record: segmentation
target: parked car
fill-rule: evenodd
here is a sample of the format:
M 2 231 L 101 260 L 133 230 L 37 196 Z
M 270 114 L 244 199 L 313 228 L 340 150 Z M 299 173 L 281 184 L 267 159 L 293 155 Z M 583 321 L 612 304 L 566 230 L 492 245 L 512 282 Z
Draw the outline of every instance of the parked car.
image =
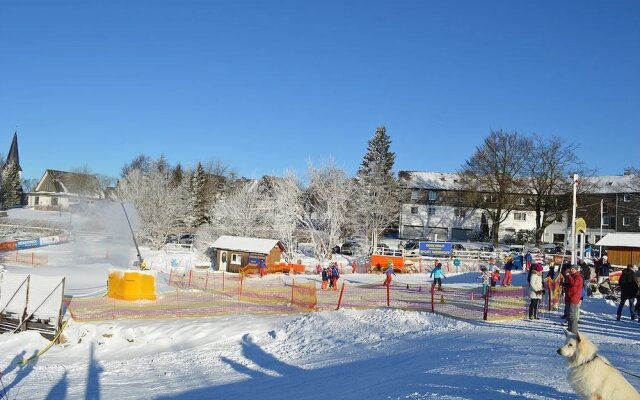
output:
M 179 239 L 177 235 L 173 234 L 168 234 L 165 238 L 165 244 L 168 243 L 178 243 L 178 239 Z
M 341 246 L 337 247 L 339 246 L 334 247 L 333 251 L 338 254 L 351 255 L 362 252 L 362 247 L 356 242 L 346 242 Z M 335 248 L 338 247 L 338 249 Z
M 182 234 L 179 239 L 178 242 L 180 244 L 193 244 L 193 243 L 195 240 L 195 235 L 191 234 Z

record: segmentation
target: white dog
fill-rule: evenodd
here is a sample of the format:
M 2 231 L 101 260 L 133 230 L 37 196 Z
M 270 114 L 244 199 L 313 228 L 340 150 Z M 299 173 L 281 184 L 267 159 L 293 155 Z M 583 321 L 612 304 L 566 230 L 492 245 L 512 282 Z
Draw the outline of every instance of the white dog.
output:
M 565 329 L 566 343 L 558 349 L 557 353 L 565 357 L 569 368 L 568 378 L 573 389 L 582 400 L 640 400 L 640 395 L 635 389 L 609 361 L 597 353 L 597 347 L 583 334 L 573 334 Z

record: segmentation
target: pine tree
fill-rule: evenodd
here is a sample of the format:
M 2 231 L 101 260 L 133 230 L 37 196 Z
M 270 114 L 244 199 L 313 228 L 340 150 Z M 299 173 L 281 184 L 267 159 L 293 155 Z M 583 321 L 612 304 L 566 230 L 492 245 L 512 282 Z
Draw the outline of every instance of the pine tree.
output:
M 364 157 L 358 172 L 360 178 L 368 177 L 383 180 L 393 180 L 392 170 L 395 160 L 395 154 L 390 151 L 391 138 L 387 135 L 385 126 L 381 126 L 376 129 L 376 133 L 368 143 L 367 152 Z
M 359 223 L 364 229 L 370 245 L 374 250 L 378 242 L 378 237 L 384 230 L 389 228 L 398 218 L 399 212 L 399 206 L 397 184 L 392 171 L 395 160 L 395 154 L 389 150 L 391 141 L 383 125 L 376 129 L 375 135 L 369 140 L 367 149 L 357 175 L 357 182 L 359 191 L 358 196 Z
M 207 202 L 205 196 L 205 191 L 206 177 L 204 169 L 201 163 L 198 163 L 194 172 L 191 178 L 190 193 L 190 223 L 193 227 L 197 227 L 206 222 L 206 206 Z
M 17 166 L 14 162 L 10 162 L 4 169 L 2 172 L 2 206 L 4 209 L 13 207 L 14 206 L 20 204 L 22 190 L 21 185 L 20 174 Z
M 170 182 L 171 187 L 175 188 L 181 185 L 182 183 L 184 173 L 182 168 L 180 164 L 177 164 L 175 168 L 171 171 L 171 175 Z

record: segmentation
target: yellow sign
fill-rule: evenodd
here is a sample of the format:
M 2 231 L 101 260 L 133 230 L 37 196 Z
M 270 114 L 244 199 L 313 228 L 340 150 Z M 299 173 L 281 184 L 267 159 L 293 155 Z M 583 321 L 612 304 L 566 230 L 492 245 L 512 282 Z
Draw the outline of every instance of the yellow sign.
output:
M 576 228 L 575 226 L 576 232 L 581 232 L 579 231 L 586 232 L 586 221 L 582 218 L 578 218 L 576 221 Z

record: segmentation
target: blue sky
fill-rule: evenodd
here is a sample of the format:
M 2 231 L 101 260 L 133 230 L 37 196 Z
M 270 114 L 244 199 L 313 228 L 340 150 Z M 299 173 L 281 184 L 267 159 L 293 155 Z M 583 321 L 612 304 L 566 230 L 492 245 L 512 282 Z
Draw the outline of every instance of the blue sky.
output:
M 87 165 L 95 172 L 117 176 L 122 166 L 141 152 L 155 158 L 164 153 L 170 162 L 191 166 L 198 161 L 220 160 L 246 177 L 283 173 L 287 168 L 303 173 L 308 159 L 321 166 L 331 157 L 350 174 L 355 173 L 376 127 L 384 123 L 391 137 L 397 170 L 455 171 L 492 129 L 516 130 L 524 134 L 557 135 L 579 144 L 585 164 L 603 174 L 621 174 L 625 166 L 638 166 L 640 119 L 640 2 L 636 1 L 315 1 L 134 1 L 112 0 L 99 2 L 67 1 L 3 2 L 0 6 L 0 152 L 7 153 L 14 130 L 18 131 L 21 162 L 25 178 L 39 178 L 46 168 L 69 170 Z

